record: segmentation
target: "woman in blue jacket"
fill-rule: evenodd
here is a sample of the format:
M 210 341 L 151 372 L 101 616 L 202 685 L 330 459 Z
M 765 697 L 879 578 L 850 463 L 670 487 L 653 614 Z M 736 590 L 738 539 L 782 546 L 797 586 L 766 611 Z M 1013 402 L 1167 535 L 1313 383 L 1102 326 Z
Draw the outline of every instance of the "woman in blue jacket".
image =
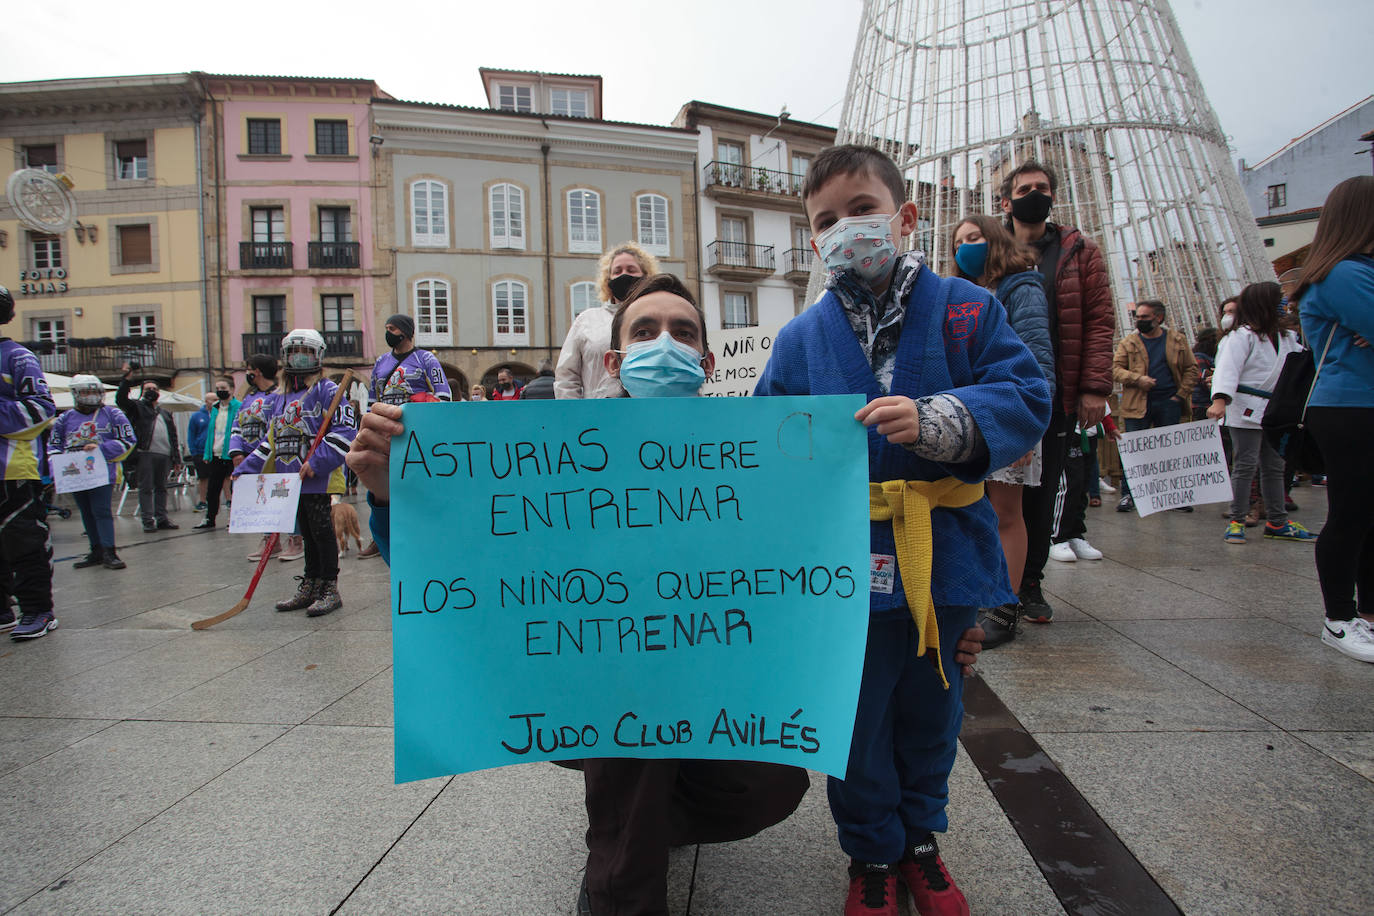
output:
M 1374 176 L 1359 176 L 1338 184 L 1326 199 L 1295 298 L 1298 303 L 1304 337 L 1320 365 L 1304 420 L 1320 447 L 1327 471 L 1328 515 L 1316 545 L 1316 564 L 1325 607 L 1322 641 L 1355 659 L 1374 663 L 1374 480 L 1367 467 L 1374 449 L 1374 310 Z
M 960 276 L 990 291 L 1005 306 L 1009 325 L 1030 350 L 1053 392 L 1054 388 L 1054 353 L 1049 330 L 1049 307 L 1035 251 L 1015 239 L 995 217 L 972 214 L 963 218 L 954 231 L 951 252 Z M 1013 592 L 1018 592 L 1027 550 L 1027 533 L 1022 511 L 1022 486 L 1040 486 L 1040 444 L 1035 449 L 1011 465 L 993 472 L 985 481 L 988 498 L 997 513 L 1000 539 L 1006 559 Z M 985 648 L 992 648 L 1014 637 L 1020 613 L 1020 605 L 1006 605 L 982 610 L 979 621 L 985 632 Z

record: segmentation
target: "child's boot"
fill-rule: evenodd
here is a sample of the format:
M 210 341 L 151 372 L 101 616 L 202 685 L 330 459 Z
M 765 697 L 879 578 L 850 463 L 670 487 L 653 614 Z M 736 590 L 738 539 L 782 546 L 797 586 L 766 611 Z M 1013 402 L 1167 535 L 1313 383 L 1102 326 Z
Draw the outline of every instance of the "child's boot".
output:
M 315 599 L 318 587 L 319 580 L 302 576 L 297 577 L 299 583 L 297 592 L 293 597 L 277 602 L 275 606 L 277 611 L 294 611 L 309 607 Z
M 332 612 L 342 606 L 342 600 L 337 588 L 337 579 L 318 580 L 318 589 L 315 594 L 315 601 L 307 608 L 307 616 L 312 617 L 322 616 Z

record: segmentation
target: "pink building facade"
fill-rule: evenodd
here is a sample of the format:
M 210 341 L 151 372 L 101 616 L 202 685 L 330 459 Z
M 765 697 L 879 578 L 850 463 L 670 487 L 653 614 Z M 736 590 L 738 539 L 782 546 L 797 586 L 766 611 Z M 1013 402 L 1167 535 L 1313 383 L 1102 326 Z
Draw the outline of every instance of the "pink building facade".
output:
M 378 275 L 390 276 L 390 265 L 378 265 L 374 242 L 374 158 L 370 111 L 371 99 L 382 94 L 373 81 L 320 78 L 201 76 L 207 98 L 207 192 L 206 247 L 211 299 L 211 360 L 228 372 L 241 370 L 245 358 L 255 352 L 277 353 L 283 333 L 297 327 L 315 328 L 326 336 L 328 365 L 366 370 L 384 343 L 374 307 Z

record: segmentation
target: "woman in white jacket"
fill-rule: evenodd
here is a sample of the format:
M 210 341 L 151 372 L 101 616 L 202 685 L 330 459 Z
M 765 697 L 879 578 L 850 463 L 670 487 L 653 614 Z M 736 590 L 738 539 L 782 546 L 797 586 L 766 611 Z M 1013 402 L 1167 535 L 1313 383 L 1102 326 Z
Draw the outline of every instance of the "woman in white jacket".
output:
M 1317 537 L 1301 525 L 1288 519 L 1284 506 L 1283 459 L 1265 439 L 1260 423 L 1287 354 L 1302 349 L 1296 334 L 1280 329 L 1281 287 L 1272 281 L 1248 285 L 1239 298 L 1234 330 L 1224 336 L 1219 345 L 1212 382 L 1212 402 L 1206 415 L 1213 420 L 1225 418 L 1233 446 L 1231 517 L 1224 536 L 1226 543 L 1243 544 L 1245 540 L 1244 519 L 1248 508 L 1252 482 L 1258 467 L 1261 493 L 1268 518 L 1263 535 L 1269 539 L 1311 541 Z
M 559 399 L 594 398 L 609 376 L 602 361 L 605 353 L 610 347 L 610 328 L 615 311 L 638 279 L 659 273 L 658 260 L 634 242 L 626 242 L 604 253 L 599 262 L 597 290 L 601 302 L 584 310 L 576 316 L 563 343 L 555 372 L 554 396 Z

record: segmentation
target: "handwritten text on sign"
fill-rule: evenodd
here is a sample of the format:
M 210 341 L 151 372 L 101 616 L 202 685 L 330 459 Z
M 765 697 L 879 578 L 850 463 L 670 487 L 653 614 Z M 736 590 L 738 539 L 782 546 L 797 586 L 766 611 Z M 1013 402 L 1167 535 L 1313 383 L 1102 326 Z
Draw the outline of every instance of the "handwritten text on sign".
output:
M 1122 434 L 1117 443 L 1126 477 L 1139 515 L 1143 517 L 1159 511 L 1187 506 L 1227 501 L 1231 499 L 1230 482 L 1218 426 L 1215 422 L 1203 421 Z
M 715 370 L 706 380 L 701 392 L 703 396 L 718 397 L 742 397 L 751 395 L 771 352 L 771 345 L 778 328 L 749 327 L 723 330 L 710 334 L 710 345 L 715 358 Z
M 110 485 L 108 465 L 103 455 L 98 449 L 59 453 L 50 456 L 52 476 L 56 492 L 61 493 L 75 492 Z
M 678 757 L 774 761 L 844 775 L 867 633 L 867 444 L 854 418 L 861 396 L 821 398 L 534 400 L 482 411 L 449 404 L 406 404 L 405 434 L 393 441 L 391 453 L 391 538 L 396 764 L 398 782 L 529 761 L 589 757 Z
M 298 474 L 260 474 L 240 477 L 233 482 L 230 533 L 287 533 L 293 530 L 296 520 L 296 513 L 300 495 L 301 480 Z

